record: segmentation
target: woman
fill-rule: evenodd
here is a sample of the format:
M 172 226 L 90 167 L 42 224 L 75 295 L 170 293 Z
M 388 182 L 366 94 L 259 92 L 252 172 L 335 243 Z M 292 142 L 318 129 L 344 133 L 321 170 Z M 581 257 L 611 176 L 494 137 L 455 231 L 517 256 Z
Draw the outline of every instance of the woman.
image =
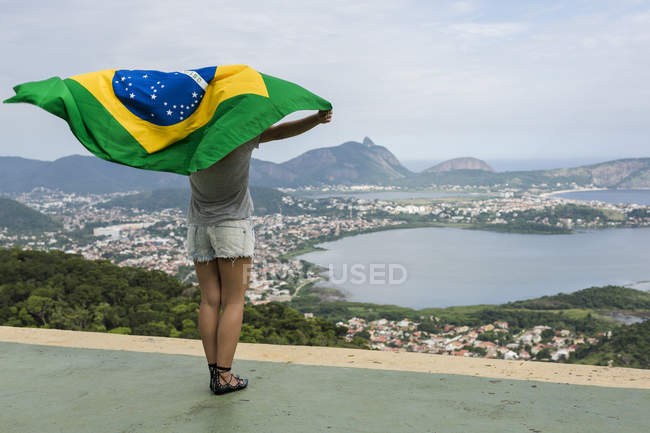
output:
M 250 157 L 254 148 L 259 148 L 259 143 L 282 139 L 298 135 L 307 131 L 319 124 L 330 122 L 333 110 L 319 112 L 299 120 L 286 122 L 270 127 L 257 137 L 239 146 L 222 159 L 206 169 L 190 174 L 191 199 L 188 215 L 188 252 L 194 263 L 201 294 L 201 302 L 198 315 L 200 333 L 210 372 L 210 388 L 216 395 L 245 388 L 249 381 L 230 372 L 242 325 L 244 304 L 244 294 L 249 284 L 255 238 L 251 217 L 253 206 L 248 186 Z

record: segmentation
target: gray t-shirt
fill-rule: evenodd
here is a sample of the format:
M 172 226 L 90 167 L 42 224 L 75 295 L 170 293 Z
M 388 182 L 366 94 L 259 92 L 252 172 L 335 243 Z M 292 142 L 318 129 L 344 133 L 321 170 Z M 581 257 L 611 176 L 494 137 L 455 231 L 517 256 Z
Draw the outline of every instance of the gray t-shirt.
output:
M 230 219 L 244 219 L 250 217 L 254 209 L 248 185 L 249 179 L 250 158 L 254 149 L 259 147 L 260 135 L 237 147 L 222 159 L 205 169 L 191 173 L 189 177 L 191 190 L 191 197 L 187 216 L 189 224 L 198 225 L 212 225 Z

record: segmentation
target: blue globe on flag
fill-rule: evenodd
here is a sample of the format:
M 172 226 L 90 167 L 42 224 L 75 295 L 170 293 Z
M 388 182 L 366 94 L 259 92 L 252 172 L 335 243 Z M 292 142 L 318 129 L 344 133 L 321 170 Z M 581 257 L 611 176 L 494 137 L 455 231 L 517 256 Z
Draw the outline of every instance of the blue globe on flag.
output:
M 156 125 L 167 126 L 175 124 L 187 118 L 197 110 L 208 86 L 215 74 L 216 66 L 186 71 L 172 72 L 165 72 L 150 70 L 119 70 L 115 72 L 112 84 L 116 97 L 135 115 Z

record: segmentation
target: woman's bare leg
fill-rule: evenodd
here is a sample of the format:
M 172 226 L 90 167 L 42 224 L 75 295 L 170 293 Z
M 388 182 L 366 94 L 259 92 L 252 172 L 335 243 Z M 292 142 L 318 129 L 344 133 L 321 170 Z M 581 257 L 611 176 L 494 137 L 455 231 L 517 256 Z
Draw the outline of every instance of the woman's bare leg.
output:
M 221 303 L 223 311 L 220 317 L 217 332 L 217 365 L 225 367 L 231 367 L 240 335 L 243 317 L 245 293 L 250 281 L 250 267 L 252 263 L 252 257 L 241 257 L 236 259 L 218 258 L 217 261 L 221 284 Z M 223 373 L 221 382 L 225 384 L 228 380 L 233 386 L 238 382 L 227 373 Z
M 201 301 L 198 315 L 199 329 L 208 364 L 217 363 L 217 333 L 221 293 L 221 287 L 219 271 L 217 259 L 205 263 L 195 262 L 195 268 L 201 292 Z

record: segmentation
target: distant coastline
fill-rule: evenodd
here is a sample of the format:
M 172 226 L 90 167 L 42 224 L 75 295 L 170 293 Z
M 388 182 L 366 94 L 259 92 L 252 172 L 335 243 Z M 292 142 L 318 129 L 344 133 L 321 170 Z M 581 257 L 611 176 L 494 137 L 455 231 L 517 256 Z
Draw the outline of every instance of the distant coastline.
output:
M 561 194 L 573 192 L 584 192 L 597 191 L 612 190 L 612 188 L 579 188 L 575 189 L 571 189 L 554 191 L 540 194 L 540 196 L 544 197 Z

